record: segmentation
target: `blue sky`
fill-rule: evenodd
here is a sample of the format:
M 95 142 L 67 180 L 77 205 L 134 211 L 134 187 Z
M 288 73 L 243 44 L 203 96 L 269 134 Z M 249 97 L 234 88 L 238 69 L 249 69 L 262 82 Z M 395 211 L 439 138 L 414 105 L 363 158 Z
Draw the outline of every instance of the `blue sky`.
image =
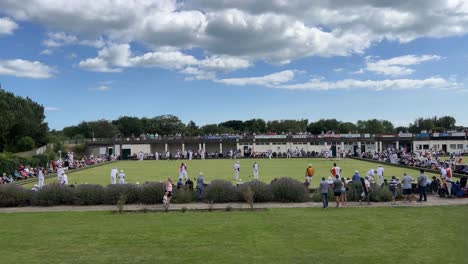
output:
M 113 119 L 123 115 L 149 117 L 164 114 L 175 114 L 185 122 L 193 120 L 200 125 L 234 119 L 306 119 L 335 118 L 346 121 L 375 118 L 392 120 L 396 125 L 406 125 L 419 116 L 454 115 L 460 125 L 468 125 L 468 95 L 466 67 L 468 59 L 466 48 L 468 41 L 468 4 L 463 1 L 394 1 L 390 3 L 375 1 L 327 1 L 311 5 L 309 1 L 171 1 L 73 1 L 5 0 L 0 2 L 0 81 L 2 88 L 22 96 L 28 96 L 45 106 L 49 126 L 57 130 L 84 120 Z

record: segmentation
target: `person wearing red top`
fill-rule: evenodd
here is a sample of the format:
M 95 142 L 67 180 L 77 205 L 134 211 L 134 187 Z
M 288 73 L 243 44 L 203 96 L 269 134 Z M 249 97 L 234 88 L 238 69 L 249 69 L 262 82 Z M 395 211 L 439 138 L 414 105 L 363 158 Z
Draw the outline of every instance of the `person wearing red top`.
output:
M 446 170 L 446 180 L 445 178 L 446 182 L 447 190 L 449 197 L 451 197 L 452 181 L 452 170 L 450 165 L 449 165 Z

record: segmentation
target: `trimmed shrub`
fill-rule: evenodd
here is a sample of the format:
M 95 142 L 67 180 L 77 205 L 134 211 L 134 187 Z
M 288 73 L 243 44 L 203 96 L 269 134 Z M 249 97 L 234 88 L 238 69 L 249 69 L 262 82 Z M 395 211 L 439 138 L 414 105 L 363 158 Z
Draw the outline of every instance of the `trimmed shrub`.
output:
M 253 192 L 253 201 L 257 203 L 265 202 L 269 202 L 273 200 L 273 194 L 271 188 L 271 186 L 263 182 L 257 180 L 253 180 L 239 186 L 238 188 L 238 192 L 242 194 L 243 193 L 250 187 L 252 192 Z M 242 196 L 242 201 L 246 201 L 247 202 L 243 194 Z
M 308 199 L 308 191 L 302 182 L 289 178 L 279 178 L 271 183 L 271 187 L 273 195 L 274 201 L 285 202 L 306 202 Z
M 165 184 L 163 183 L 153 182 L 152 182 L 144 184 L 141 188 L 140 197 L 140 202 L 144 204 L 158 204 L 162 203 L 162 200 L 165 193 Z
M 0 153 L 0 174 L 2 173 L 6 173 L 10 175 L 16 170 L 17 170 L 20 164 L 26 165 L 30 165 L 32 167 L 42 166 L 45 167 L 50 160 L 50 157 L 47 155 L 36 155 L 30 158 L 26 158 L 17 156 L 10 154 Z
M 392 200 L 392 196 L 391 192 L 387 186 L 383 187 L 384 188 L 379 188 L 376 186 L 377 187 L 373 188 L 370 194 L 370 200 L 374 202 L 387 202 Z
M 361 194 L 363 190 L 362 184 L 359 182 L 351 182 L 348 184 L 347 199 L 349 201 L 359 201 L 361 198 Z
M 113 205 L 117 204 L 117 203 L 123 194 L 126 198 L 126 203 L 129 204 L 134 204 L 139 202 L 140 200 L 140 187 L 133 184 L 112 184 L 105 187 L 104 196 L 104 204 Z
M 74 203 L 77 205 L 98 205 L 103 203 L 104 197 L 104 188 L 100 185 L 90 185 L 86 184 L 84 185 L 78 185 L 75 190 L 74 193 L 75 194 L 74 199 L 75 197 Z
M 224 180 L 214 180 L 204 189 L 203 194 L 203 199 L 208 202 L 221 203 L 231 202 L 239 200 L 239 196 L 236 190 L 236 186 L 233 186 L 231 182 Z
M 197 199 L 195 191 L 191 191 L 183 189 L 179 189 L 181 190 L 176 190 L 173 192 L 173 196 L 171 200 L 171 202 L 181 204 L 186 203 L 190 203 L 196 200 Z
M 12 184 L 2 184 L 4 185 L 0 185 L 0 207 L 8 207 L 27 206 L 31 204 L 32 196 L 32 191 L 28 190 L 16 185 Z
M 73 204 L 74 200 L 74 189 L 68 186 L 61 185 L 57 184 L 51 184 L 45 186 L 33 195 L 32 204 L 38 206 L 44 206 L 65 205 L 69 205 Z
M 311 200 L 314 202 L 322 202 L 321 193 L 319 192 L 314 192 L 311 197 Z M 334 193 L 330 190 L 329 190 L 328 195 L 328 199 L 329 203 L 330 201 L 334 201 L 335 199 Z

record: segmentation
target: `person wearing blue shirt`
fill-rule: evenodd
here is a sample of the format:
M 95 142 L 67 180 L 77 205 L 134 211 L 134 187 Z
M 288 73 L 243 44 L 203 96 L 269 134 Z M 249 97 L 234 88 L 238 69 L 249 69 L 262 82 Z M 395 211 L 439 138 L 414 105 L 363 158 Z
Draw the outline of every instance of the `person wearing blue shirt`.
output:
M 352 177 L 352 181 L 360 181 L 360 176 L 358 171 L 356 170 L 354 175 Z

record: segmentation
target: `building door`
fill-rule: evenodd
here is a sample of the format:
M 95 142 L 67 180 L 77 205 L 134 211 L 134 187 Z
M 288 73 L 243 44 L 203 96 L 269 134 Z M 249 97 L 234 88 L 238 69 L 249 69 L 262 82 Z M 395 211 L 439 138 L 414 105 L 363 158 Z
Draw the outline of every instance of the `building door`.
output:
M 108 155 L 111 156 L 112 156 L 114 152 L 113 153 L 113 148 L 109 148 L 108 151 Z
M 333 157 L 336 157 L 337 151 L 337 146 L 335 145 L 336 146 L 331 146 L 332 152 Z
M 447 152 L 447 145 L 446 144 L 442 144 L 442 148 L 443 152 Z
M 121 159 L 123 160 L 127 160 L 131 154 L 131 149 L 122 149 L 122 155 Z

